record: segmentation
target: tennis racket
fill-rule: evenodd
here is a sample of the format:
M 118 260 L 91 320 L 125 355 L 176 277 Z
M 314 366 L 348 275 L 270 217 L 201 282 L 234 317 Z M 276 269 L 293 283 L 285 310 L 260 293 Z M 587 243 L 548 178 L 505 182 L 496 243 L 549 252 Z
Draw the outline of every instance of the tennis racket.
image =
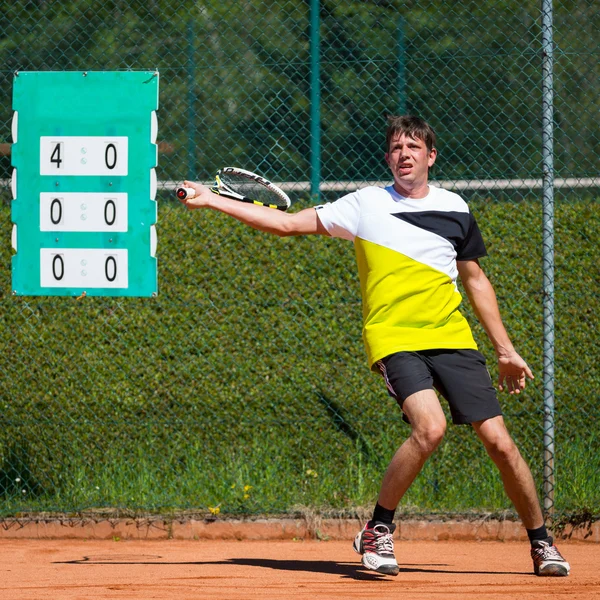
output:
M 277 186 L 261 176 L 246 170 L 232 167 L 225 167 L 217 172 L 214 185 L 209 188 L 213 193 L 236 200 L 285 211 L 290 207 L 291 201 L 287 194 Z M 178 188 L 176 194 L 179 199 L 193 198 L 195 194 L 194 188 Z

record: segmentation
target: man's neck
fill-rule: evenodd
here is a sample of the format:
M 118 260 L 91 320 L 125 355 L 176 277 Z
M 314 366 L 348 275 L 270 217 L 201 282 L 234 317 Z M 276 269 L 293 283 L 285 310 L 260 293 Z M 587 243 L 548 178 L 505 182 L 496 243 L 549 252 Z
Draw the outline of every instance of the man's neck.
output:
M 427 182 L 418 186 L 413 187 L 411 186 L 407 187 L 401 186 L 398 182 L 394 182 L 393 187 L 396 192 L 400 195 L 406 198 L 415 199 L 422 199 L 428 196 L 429 192 L 429 186 Z

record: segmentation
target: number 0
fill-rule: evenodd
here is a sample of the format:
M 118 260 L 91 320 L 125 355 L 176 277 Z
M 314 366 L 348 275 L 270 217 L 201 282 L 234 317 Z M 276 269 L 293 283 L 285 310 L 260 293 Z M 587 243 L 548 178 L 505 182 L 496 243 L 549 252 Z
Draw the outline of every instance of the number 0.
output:
M 55 279 L 59 281 L 63 278 L 64 274 L 64 262 L 62 256 L 58 254 L 54 256 L 52 263 L 52 272 Z M 57 265 L 59 270 L 57 272 Z
M 105 221 L 107 225 L 111 226 L 115 223 L 116 217 L 116 207 L 115 202 L 111 199 L 106 201 L 104 209 L 104 215 Z
M 109 282 L 113 282 L 116 278 L 117 274 L 117 265 L 116 260 L 114 256 L 108 256 L 105 262 L 105 274 L 106 278 Z
M 117 155 L 116 146 L 112 143 L 107 145 L 105 152 L 105 161 L 107 168 L 112 170 L 116 166 L 117 160 Z M 110 162 L 109 153 L 110 150 L 112 150 L 112 162 Z
M 50 208 L 50 216 L 51 222 L 55 225 L 59 224 L 62 219 L 62 204 L 59 198 L 54 198 L 51 203 Z

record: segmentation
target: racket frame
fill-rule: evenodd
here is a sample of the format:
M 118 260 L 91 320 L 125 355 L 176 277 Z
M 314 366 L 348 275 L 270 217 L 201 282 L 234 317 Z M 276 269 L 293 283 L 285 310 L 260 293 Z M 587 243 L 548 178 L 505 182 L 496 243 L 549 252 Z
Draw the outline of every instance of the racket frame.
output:
M 267 207 L 285 211 L 291 206 L 291 201 L 288 195 L 280 188 L 265 178 L 255 173 L 244 169 L 233 167 L 224 167 L 218 171 L 215 177 L 215 184 L 209 188 L 213 193 L 239 201 Z M 284 203 L 284 205 L 280 205 L 264 203 L 238 193 L 221 180 L 221 175 L 239 175 L 264 187 L 277 195 Z

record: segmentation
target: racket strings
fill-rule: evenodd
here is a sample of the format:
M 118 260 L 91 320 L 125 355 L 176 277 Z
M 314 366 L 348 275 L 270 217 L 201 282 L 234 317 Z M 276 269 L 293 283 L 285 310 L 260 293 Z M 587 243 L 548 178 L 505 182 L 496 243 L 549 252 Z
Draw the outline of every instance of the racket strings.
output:
M 258 202 L 268 205 L 284 206 L 287 202 L 275 191 L 255 181 L 239 175 L 229 174 L 220 174 L 221 182 L 235 192 Z

